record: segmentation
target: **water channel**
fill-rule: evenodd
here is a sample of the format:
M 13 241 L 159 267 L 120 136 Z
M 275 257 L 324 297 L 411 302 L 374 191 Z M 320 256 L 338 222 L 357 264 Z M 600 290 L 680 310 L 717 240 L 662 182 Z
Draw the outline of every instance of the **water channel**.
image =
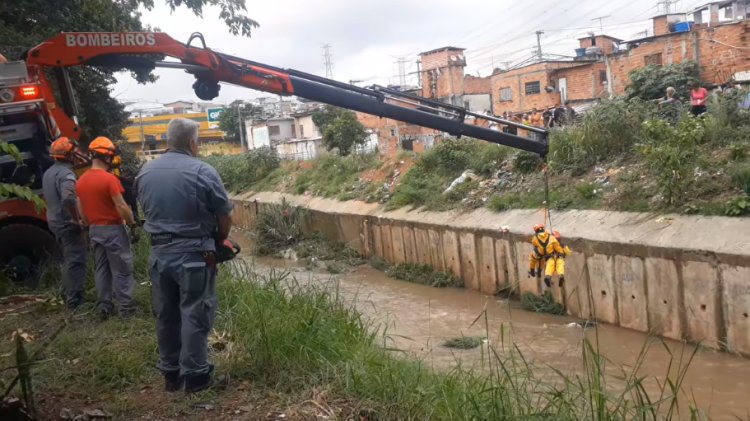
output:
M 598 345 L 599 350 L 608 360 L 609 373 L 615 375 L 622 366 L 628 373 L 649 338 L 646 334 L 619 327 L 603 324 L 594 329 L 583 329 L 569 325 L 580 320 L 568 317 L 525 312 L 518 302 L 463 289 L 450 288 L 442 289 L 395 280 L 370 266 L 360 266 L 345 274 L 333 275 L 320 271 L 309 271 L 298 262 L 266 258 L 249 258 L 259 271 L 285 269 L 300 281 L 336 285 L 346 299 L 354 300 L 358 309 L 381 326 L 386 326 L 390 345 L 414 354 L 436 369 L 449 369 L 459 362 L 464 366 L 480 362 L 482 350 L 478 349 L 460 351 L 441 346 L 445 340 L 463 336 L 487 336 L 491 343 L 498 344 L 503 330 L 506 343 L 509 339 L 521 350 L 525 358 L 537 364 L 546 365 L 567 373 L 582 372 L 582 340 L 585 336 Z M 689 367 L 684 383 L 685 403 L 693 400 L 715 420 L 750 420 L 750 359 L 705 349 L 699 352 Z M 664 380 L 671 360 L 673 375 L 681 353 L 686 359 L 692 351 L 692 346 L 669 340 L 663 341 L 653 339 L 638 375 Z M 648 390 L 656 393 L 656 382 L 651 381 Z M 486 310 L 486 315 L 475 323 L 475 319 Z

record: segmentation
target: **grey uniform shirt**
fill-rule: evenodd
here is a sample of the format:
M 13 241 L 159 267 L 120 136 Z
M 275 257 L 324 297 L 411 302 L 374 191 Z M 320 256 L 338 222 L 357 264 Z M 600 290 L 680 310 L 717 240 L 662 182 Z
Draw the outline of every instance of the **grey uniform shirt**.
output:
M 73 224 L 77 224 L 67 210 L 68 206 L 77 206 L 76 183 L 77 179 L 72 169 L 72 164 L 56 161 L 51 167 L 46 170 L 43 176 L 42 183 L 43 195 L 46 202 L 46 215 L 49 227 L 53 232 L 64 228 Z
M 136 179 L 138 199 L 146 218 L 144 230 L 150 234 L 173 234 L 172 242 L 153 246 L 154 251 L 169 253 L 178 253 L 215 250 L 214 235 L 217 225 L 217 215 L 229 215 L 234 206 L 229 199 L 220 177 L 213 167 L 181 150 L 171 150 L 160 157 L 144 165 Z

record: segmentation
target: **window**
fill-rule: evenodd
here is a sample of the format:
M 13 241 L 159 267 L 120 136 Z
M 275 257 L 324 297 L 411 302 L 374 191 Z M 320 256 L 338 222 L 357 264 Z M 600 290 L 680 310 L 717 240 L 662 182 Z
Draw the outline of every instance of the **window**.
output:
M 268 129 L 269 135 L 280 135 L 280 127 L 278 126 L 268 126 Z
M 601 70 L 599 75 L 600 81 L 603 84 L 607 82 L 608 80 L 607 75 L 607 71 L 605 70 Z
M 396 132 L 395 129 L 390 129 L 390 136 L 396 136 Z
M 303 138 L 304 138 L 305 134 L 304 133 L 304 127 L 301 123 L 299 126 L 300 137 Z
M 291 126 L 291 137 L 296 139 L 297 138 L 296 133 L 296 127 L 293 123 Z
M 540 94 L 541 92 L 541 86 L 539 81 L 535 81 L 537 82 L 529 82 L 525 83 L 525 94 L 527 95 Z
M 644 63 L 646 66 L 651 65 L 661 66 L 662 64 L 662 54 L 660 53 L 655 53 L 657 54 L 648 55 L 644 56 Z
M 500 88 L 500 101 L 512 101 L 512 91 L 510 87 Z

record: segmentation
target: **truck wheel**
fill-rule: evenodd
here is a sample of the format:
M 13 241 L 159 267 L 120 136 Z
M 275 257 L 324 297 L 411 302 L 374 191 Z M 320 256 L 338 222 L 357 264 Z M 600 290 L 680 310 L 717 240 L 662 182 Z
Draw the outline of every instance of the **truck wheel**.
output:
M 30 224 L 17 223 L 8 225 L 0 228 L 0 266 L 5 268 L 16 283 L 33 288 L 38 286 L 41 273 L 41 265 L 57 252 L 57 246 L 54 236 L 48 231 L 38 226 Z

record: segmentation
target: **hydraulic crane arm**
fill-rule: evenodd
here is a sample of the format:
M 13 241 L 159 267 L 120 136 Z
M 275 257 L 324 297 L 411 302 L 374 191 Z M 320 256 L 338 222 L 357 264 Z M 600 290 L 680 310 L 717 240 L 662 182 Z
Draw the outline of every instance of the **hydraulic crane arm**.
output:
M 290 95 L 434 129 L 458 136 L 467 136 L 539 154 L 544 157 L 547 153 L 547 131 L 471 112 L 462 108 L 382 87 L 362 88 L 294 70 L 274 67 L 207 49 L 202 34 L 194 33 L 185 45 L 164 33 L 144 32 L 129 33 L 62 33 L 30 50 L 26 56 L 27 67 L 36 70 L 36 76 L 45 83 L 44 67 L 57 68 L 63 79 L 67 80 L 66 67 L 83 65 L 124 67 L 129 69 L 163 67 L 183 69 L 197 77 L 193 87 L 199 99 L 210 100 L 219 95 L 219 82 L 232 84 L 279 95 Z M 465 122 L 467 116 L 487 120 L 537 133 L 538 140 L 505 133 Z M 50 110 L 62 129 L 71 133 L 79 132 L 74 107 L 67 105 L 67 114 L 53 105 Z M 49 86 L 43 89 L 46 98 L 55 98 Z M 181 61 L 162 61 L 164 55 Z M 190 45 L 195 40 L 201 41 L 201 46 Z

